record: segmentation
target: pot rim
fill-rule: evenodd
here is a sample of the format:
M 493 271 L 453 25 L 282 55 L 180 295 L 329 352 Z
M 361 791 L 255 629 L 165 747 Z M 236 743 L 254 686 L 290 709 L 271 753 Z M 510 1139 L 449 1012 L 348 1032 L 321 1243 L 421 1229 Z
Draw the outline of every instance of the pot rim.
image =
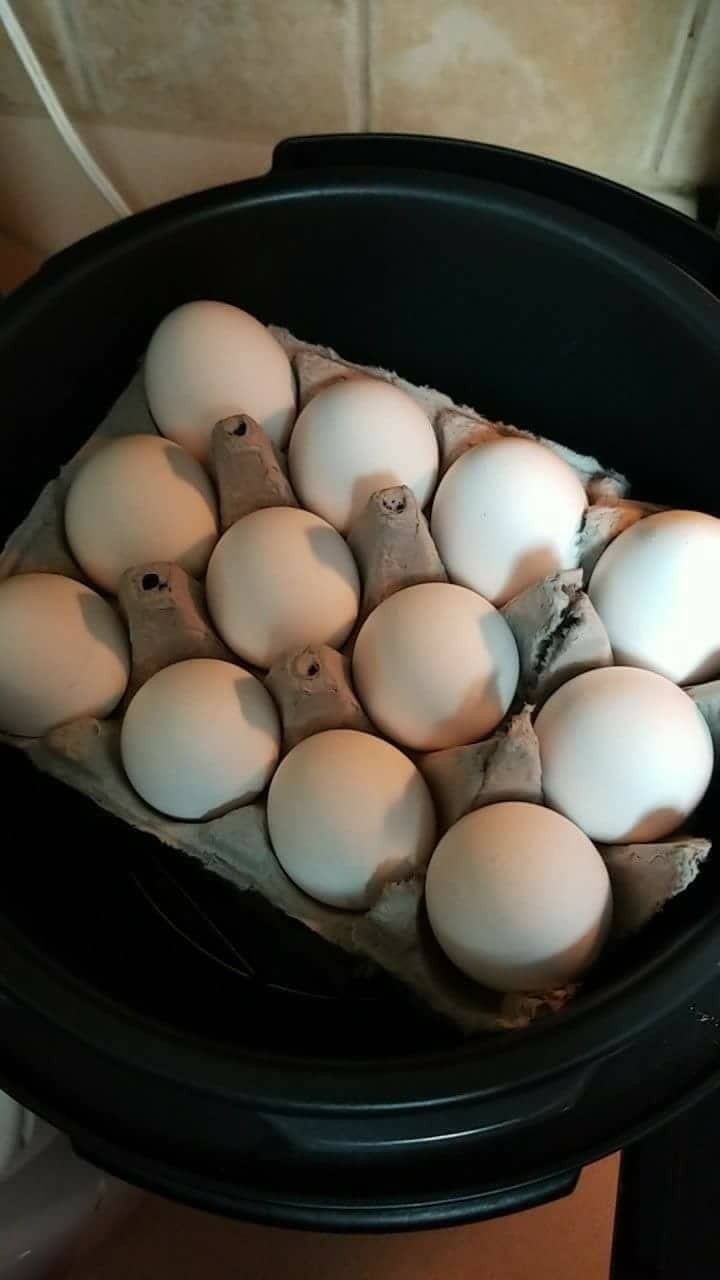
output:
M 535 1083 L 612 1052 L 657 1022 L 711 977 L 720 965 L 720 902 L 715 902 L 705 915 L 625 977 L 596 990 L 562 1012 L 526 1029 L 484 1039 L 481 1054 L 474 1039 L 457 1049 L 426 1053 L 412 1058 L 335 1060 L 242 1051 L 188 1037 L 157 1021 L 136 1014 L 54 966 L 42 951 L 0 914 L 0 992 L 107 1056 L 198 1091 L 212 1090 L 245 1106 L 335 1112 L 425 1108 L 489 1097 Z M 411 169 L 389 173 L 371 166 L 361 169 L 308 169 L 296 174 L 272 174 L 179 198 L 107 227 L 57 255 L 4 303 L 0 319 L 0 348 L 70 286 L 93 269 L 99 260 L 131 255 L 134 248 L 183 225 L 229 214 L 234 206 L 308 198 L 343 198 L 359 194 L 421 198 L 430 190 L 435 199 L 460 200 L 483 189 L 486 198 L 504 205 L 509 217 L 532 210 L 540 226 L 549 224 L 575 242 L 592 243 L 620 271 L 648 279 L 699 334 L 713 327 L 720 338 L 720 302 L 691 276 L 627 234 L 546 197 L 529 194 L 491 181 Z

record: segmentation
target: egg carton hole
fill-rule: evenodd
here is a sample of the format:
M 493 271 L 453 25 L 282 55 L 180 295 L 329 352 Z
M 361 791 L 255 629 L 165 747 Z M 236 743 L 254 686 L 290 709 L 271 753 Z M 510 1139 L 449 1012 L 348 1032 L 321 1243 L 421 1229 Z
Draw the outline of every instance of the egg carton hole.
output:
M 146 573 L 142 579 L 142 587 L 144 591 L 148 591 L 158 590 L 162 591 L 168 589 L 168 583 L 160 578 L 156 573 Z

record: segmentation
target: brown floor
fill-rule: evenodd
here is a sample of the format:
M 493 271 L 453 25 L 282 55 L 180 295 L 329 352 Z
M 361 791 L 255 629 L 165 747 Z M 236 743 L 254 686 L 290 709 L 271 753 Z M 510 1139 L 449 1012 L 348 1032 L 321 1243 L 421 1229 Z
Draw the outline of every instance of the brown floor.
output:
M 244 1280 L 421 1280 L 561 1280 L 607 1280 L 618 1164 L 616 1156 L 587 1168 L 573 1197 L 508 1218 L 473 1226 L 418 1234 L 372 1237 L 297 1233 L 230 1222 L 178 1206 L 155 1197 L 143 1196 L 134 1212 L 112 1234 L 72 1264 L 62 1280 Z

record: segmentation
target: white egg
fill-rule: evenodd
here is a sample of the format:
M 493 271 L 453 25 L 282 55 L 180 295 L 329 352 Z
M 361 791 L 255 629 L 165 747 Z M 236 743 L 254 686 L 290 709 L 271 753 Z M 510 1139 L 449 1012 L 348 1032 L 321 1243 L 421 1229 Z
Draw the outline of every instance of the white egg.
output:
M 85 716 L 104 717 L 112 712 L 124 694 L 128 682 L 130 662 L 128 639 L 123 626 L 113 607 L 85 585 L 58 575 L 33 573 L 10 577 L 0 584 L 0 729 L 7 733 L 39 737 L 57 726 Z
M 281 735 L 278 714 L 269 693 L 255 676 L 230 663 L 212 659 L 192 659 L 165 668 L 151 677 L 133 697 L 124 719 L 121 736 L 122 763 L 133 787 L 150 806 L 171 817 L 200 821 L 253 800 L 267 785 L 278 760 Z
M 295 746 L 281 763 L 273 779 L 268 798 L 268 823 L 272 845 L 285 872 L 298 886 L 313 897 L 333 906 L 359 910 L 370 908 L 387 882 L 403 879 L 424 866 L 435 841 L 435 814 L 428 787 L 414 764 L 395 747 L 368 734 L 350 730 L 332 730 L 310 737 Z
M 546 447 L 526 439 L 506 438 L 471 448 L 455 461 L 442 479 L 433 504 L 431 526 L 434 539 L 452 581 L 476 590 L 496 605 L 502 605 L 525 588 L 559 570 L 577 566 L 577 537 L 587 504 L 586 492 L 572 468 Z
M 159 430 L 203 462 L 208 456 L 212 429 L 220 419 L 243 412 L 255 419 L 279 448 L 286 445 L 296 412 L 294 375 L 286 353 L 267 328 L 243 310 L 220 301 L 196 301 L 182 305 L 167 315 L 156 329 L 147 350 L 144 374 L 148 405 Z
M 307 645 L 328 644 L 338 649 L 350 633 L 358 613 L 360 593 L 359 575 L 353 556 L 339 533 L 317 515 L 294 508 L 270 508 L 256 511 L 238 521 L 221 537 L 208 566 L 206 585 L 208 607 L 216 627 L 226 644 L 243 659 L 257 666 L 268 667 L 284 653 Z
M 343 380 L 316 394 L 299 416 L 290 441 L 289 460 L 292 483 L 304 506 L 322 516 L 344 533 L 362 512 L 374 491 L 403 484 L 411 488 L 421 508 L 429 501 L 435 486 L 438 468 L 438 445 L 432 425 L 420 405 L 401 389 L 385 381 L 365 376 Z
M 515 693 L 520 669 L 516 644 L 507 622 L 495 608 L 475 592 L 447 583 L 429 583 L 409 587 L 389 597 L 372 612 L 358 634 L 353 657 L 354 684 L 366 711 L 381 732 L 406 747 L 426 751 L 469 743 L 487 736 L 506 714 Z
M 201 576 L 219 534 L 216 498 L 208 475 L 192 456 L 172 442 L 153 435 L 122 437 L 100 447 L 82 466 L 71 483 L 65 505 L 65 528 L 70 549 L 81 568 L 97 586 L 115 593 L 124 570 L 155 560 L 176 562 L 192 575 Z
M 602 858 L 585 834 L 565 818 L 539 806 L 511 801 L 483 808 L 464 817 L 444 835 L 431 859 L 426 878 L 426 898 L 429 921 L 435 937 L 449 958 L 468 976 L 497 991 L 548 990 L 576 980 L 599 955 L 611 923 L 612 901 L 608 874 Z
M 661 839 L 679 827 L 702 800 L 713 771 L 713 749 L 709 729 L 690 696 L 659 674 L 635 668 L 612 667 L 586 672 L 558 689 L 541 709 L 535 724 L 541 755 L 543 789 L 547 803 L 581 827 L 591 839 L 607 843 L 647 842 Z
M 611 543 L 597 563 L 587 591 L 606 628 L 617 663 L 650 669 L 681 685 L 707 680 L 720 673 L 720 534 L 720 519 L 698 512 L 675 510 L 655 514 L 636 523 Z

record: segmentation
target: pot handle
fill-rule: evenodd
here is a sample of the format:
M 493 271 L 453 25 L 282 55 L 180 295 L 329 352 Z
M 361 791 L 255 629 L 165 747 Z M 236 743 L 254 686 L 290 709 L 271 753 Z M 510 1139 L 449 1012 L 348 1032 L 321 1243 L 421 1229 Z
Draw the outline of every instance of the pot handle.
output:
M 660 253 L 720 298 L 720 238 L 708 229 L 654 199 L 603 178 L 556 161 L 507 148 L 447 138 L 397 134 L 340 134 L 294 137 L 278 143 L 273 152 L 272 172 L 280 174 L 318 168 L 377 168 L 422 170 L 494 182 L 549 198 L 624 231 Z
M 73 1149 L 78 1157 L 136 1186 L 199 1208 L 268 1225 L 325 1231 L 352 1232 L 402 1231 L 470 1224 L 535 1208 L 570 1195 L 575 1189 L 582 1169 L 572 1169 L 529 1182 L 513 1183 L 490 1189 L 472 1186 L 451 1193 L 412 1191 L 406 1197 L 400 1194 L 389 1200 L 341 1196 L 335 1204 L 330 1195 L 324 1197 L 321 1211 L 314 1197 L 304 1200 L 300 1192 L 268 1196 L 226 1183 L 209 1186 L 185 1171 L 179 1173 L 173 1166 L 134 1154 L 130 1160 L 126 1151 L 94 1139 L 90 1142 L 73 1142 Z
M 495 1098 L 491 1108 L 486 1099 L 424 1113 L 421 1123 L 413 1110 L 386 1111 L 379 1132 L 368 1132 L 366 1117 L 358 1117 L 350 1113 L 324 1116 L 320 1125 L 315 1117 L 294 1114 L 278 1114 L 266 1118 L 275 1139 L 284 1148 L 293 1148 L 316 1160 L 335 1162 L 344 1159 L 351 1150 L 355 1159 L 376 1157 L 381 1149 L 385 1158 L 398 1157 L 416 1159 L 436 1150 L 440 1140 L 446 1152 L 451 1149 L 461 1155 L 470 1153 L 478 1140 L 490 1138 L 501 1140 L 531 1125 L 567 1114 L 580 1103 L 598 1067 L 597 1061 L 570 1070 L 564 1076 L 527 1088 L 520 1099 L 513 1093 Z

